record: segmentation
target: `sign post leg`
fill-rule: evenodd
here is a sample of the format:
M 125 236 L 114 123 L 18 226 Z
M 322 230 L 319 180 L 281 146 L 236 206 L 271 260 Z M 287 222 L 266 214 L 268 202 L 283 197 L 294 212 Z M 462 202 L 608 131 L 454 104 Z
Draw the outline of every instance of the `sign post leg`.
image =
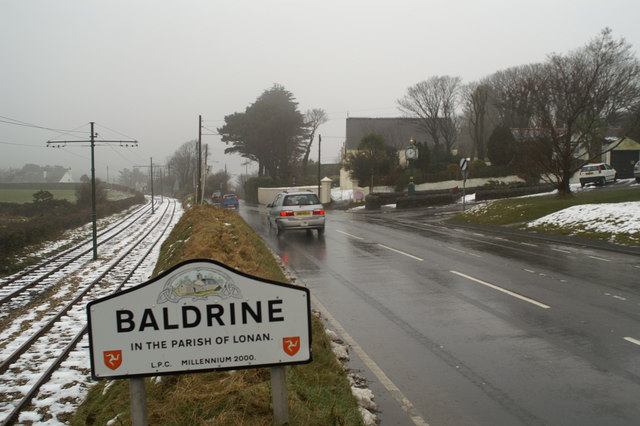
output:
M 148 426 L 147 418 L 146 395 L 144 379 L 143 377 L 139 378 L 132 378 L 129 380 L 130 384 L 130 394 L 131 416 L 132 426 Z
M 276 366 L 271 368 L 272 401 L 274 414 L 274 420 L 276 425 L 283 425 L 289 423 L 288 408 L 288 400 L 286 383 L 285 366 Z

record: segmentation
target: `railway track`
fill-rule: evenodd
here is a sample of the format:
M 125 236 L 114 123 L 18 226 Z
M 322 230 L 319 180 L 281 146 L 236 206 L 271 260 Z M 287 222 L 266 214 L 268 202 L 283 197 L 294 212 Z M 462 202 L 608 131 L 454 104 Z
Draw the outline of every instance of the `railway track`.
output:
M 15 296 L 0 300 L 2 336 L 0 340 L 0 425 L 41 423 L 52 424 L 65 424 L 83 398 L 91 384 L 88 356 L 88 340 L 86 334 L 86 303 L 147 280 L 154 266 L 159 243 L 164 239 L 181 214 L 181 208 L 175 200 L 165 199 L 165 205 L 152 214 L 145 210 L 138 210 L 103 233 L 99 241 L 102 245 L 100 258 L 93 262 L 90 254 L 74 255 L 75 259 Z M 27 276 L 39 276 L 43 273 L 28 273 L 4 288 L 23 280 Z M 51 262 L 45 269 L 50 269 L 55 262 Z
M 88 238 L 54 255 L 49 256 L 37 264 L 11 276 L 0 279 L 0 319 L 7 315 L 1 309 L 16 309 L 16 303 L 8 303 L 13 299 L 22 296 L 22 301 L 18 302 L 18 306 L 26 304 L 29 299 L 29 293 L 40 294 L 43 288 L 47 288 L 47 284 L 57 281 L 60 275 L 70 272 L 66 269 L 71 265 L 81 265 L 80 260 L 89 260 L 92 256 L 93 240 Z M 103 245 L 127 231 L 139 219 L 152 210 L 148 205 L 143 207 L 126 216 L 102 230 L 98 235 L 98 247 Z M 33 291 L 29 290 L 36 286 L 40 286 Z

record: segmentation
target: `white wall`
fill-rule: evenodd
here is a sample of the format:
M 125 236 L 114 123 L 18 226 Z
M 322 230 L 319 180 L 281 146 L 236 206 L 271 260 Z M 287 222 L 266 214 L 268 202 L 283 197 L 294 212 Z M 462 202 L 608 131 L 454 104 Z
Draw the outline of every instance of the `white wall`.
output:
M 289 187 L 267 188 L 258 187 L 258 200 L 259 204 L 264 205 L 271 203 L 274 199 L 277 194 L 286 190 L 310 190 L 318 195 L 318 186 L 316 185 L 314 186 L 305 186 Z

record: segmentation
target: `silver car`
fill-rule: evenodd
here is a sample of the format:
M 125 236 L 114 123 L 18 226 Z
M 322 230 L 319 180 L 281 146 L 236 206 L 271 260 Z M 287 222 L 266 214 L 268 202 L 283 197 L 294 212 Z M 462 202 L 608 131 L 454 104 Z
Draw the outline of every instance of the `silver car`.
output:
M 273 202 L 267 205 L 267 214 L 269 226 L 274 228 L 279 235 L 286 230 L 309 230 L 316 229 L 319 235 L 323 235 L 325 228 L 325 211 L 316 194 L 310 191 L 291 190 L 282 192 L 277 194 Z

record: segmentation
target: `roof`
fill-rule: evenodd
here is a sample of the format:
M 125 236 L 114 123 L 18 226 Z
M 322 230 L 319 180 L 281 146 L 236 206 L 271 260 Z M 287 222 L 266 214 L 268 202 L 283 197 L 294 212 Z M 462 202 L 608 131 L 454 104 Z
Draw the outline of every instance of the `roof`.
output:
M 355 150 L 364 136 L 373 133 L 381 135 L 385 140 L 387 144 L 398 149 L 406 148 L 411 138 L 418 142 L 426 142 L 431 145 L 433 142 L 431 138 L 424 130 L 420 128 L 420 118 L 414 118 L 401 117 L 391 118 L 367 118 L 351 117 L 346 119 L 346 139 L 345 148 L 348 150 Z
M 637 142 L 630 138 L 624 138 L 622 142 L 613 149 L 615 151 L 627 150 L 634 151 L 640 151 L 640 143 Z M 613 142 L 614 144 L 618 141 L 617 140 Z

